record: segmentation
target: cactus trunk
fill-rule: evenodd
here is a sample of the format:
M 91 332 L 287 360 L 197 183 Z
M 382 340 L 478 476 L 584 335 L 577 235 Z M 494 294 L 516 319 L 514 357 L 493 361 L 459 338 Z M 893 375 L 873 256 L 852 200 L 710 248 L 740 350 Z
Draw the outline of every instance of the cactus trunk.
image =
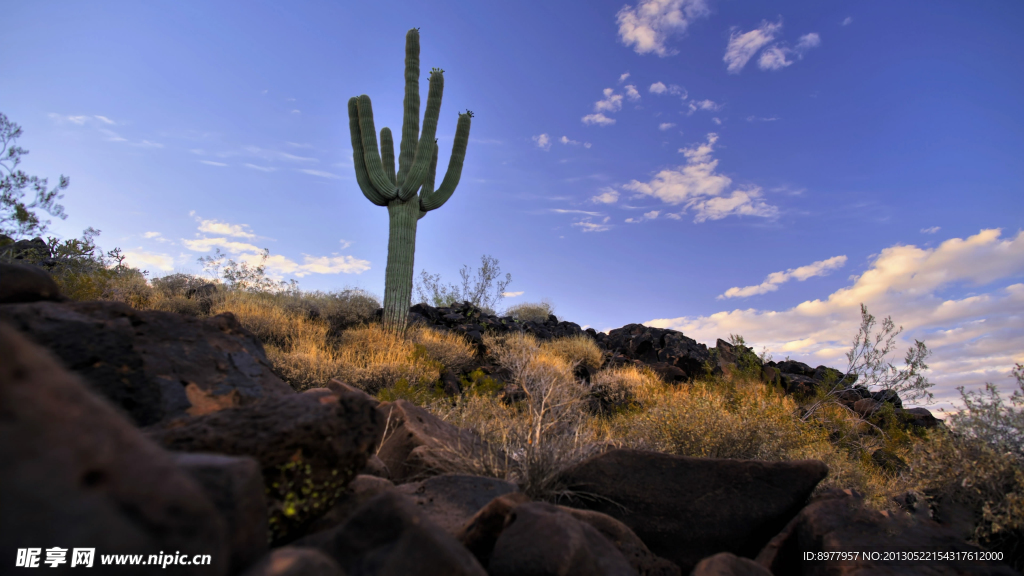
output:
M 412 290 L 417 221 L 427 213 L 442 206 L 453 194 L 461 176 L 469 136 L 472 111 L 459 115 L 449 166 L 439 189 L 434 189 L 437 159 L 437 144 L 435 138 L 444 85 L 443 70 L 433 69 L 430 76 L 427 104 L 421 131 L 419 121 L 419 29 L 411 29 L 406 35 L 406 89 L 402 136 L 397 174 L 395 167 L 394 143 L 390 129 L 382 128 L 380 135 L 380 149 L 378 149 L 370 98 L 366 95 L 351 98 L 348 102 L 353 158 L 357 183 L 366 198 L 376 205 L 388 207 L 390 224 L 384 300 L 383 324 L 387 330 L 404 332 L 407 322 Z
M 389 218 L 389 239 L 386 271 L 383 322 L 388 329 L 403 332 L 407 323 L 413 283 L 415 245 L 417 224 L 420 214 L 418 197 L 405 202 L 397 199 L 390 202 L 388 206 Z

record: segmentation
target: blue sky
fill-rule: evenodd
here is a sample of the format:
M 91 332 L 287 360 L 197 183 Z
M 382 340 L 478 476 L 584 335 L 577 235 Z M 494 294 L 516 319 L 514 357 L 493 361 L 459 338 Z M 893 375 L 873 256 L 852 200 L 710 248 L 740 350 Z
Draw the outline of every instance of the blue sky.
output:
M 296 280 L 305 291 L 358 287 L 382 296 L 388 232 L 387 212 L 362 196 L 354 179 L 347 111 L 350 96 L 370 95 L 377 125 L 401 133 L 405 32 L 421 28 L 421 94 L 433 66 L 446 70 L 439 130 L 439 172 L 446 168 L 459 111 L 475 112 L 462 182 L 449 202 L 419 221 L 415 267 L 457 283 L 462 265 L 478 267 L 482 255 L 494 256 L 513 279 L 503 305 L 550 300 L 558 316 L 602 331 L 635 322 L 678 329 L 708 345 L 735 332 L 775 356 L 840 367 L 859 324 L 859 305 L 906 328 L 903 343 L 922 338 L 932 351 L 930 377 L 943 407 L 961 384 L 973 389 L 990 380 L 1011 391 L 1010 368 L 1024 359 L 1024 110 L 1019 101 L 1024 89 L 1024 5 L 1013 2 L 778 2 L 687 0 L 506 3 L 476 2 L 65 2 L 17 0 L 6 5 L 0 110 L 23 128 L 24 171 L 56 181 L 61 173 L 72 179 L 63 202 L 69 217 L 50 226 L 58 237 L 78 237 L 87 226 L 99 228 L 101 248 L 119 247 L 152 276 L 203 270 L 197 259 L 218 247 L 236 260 L 256 263 L 261 248 L 270 248 L 270 276 Z

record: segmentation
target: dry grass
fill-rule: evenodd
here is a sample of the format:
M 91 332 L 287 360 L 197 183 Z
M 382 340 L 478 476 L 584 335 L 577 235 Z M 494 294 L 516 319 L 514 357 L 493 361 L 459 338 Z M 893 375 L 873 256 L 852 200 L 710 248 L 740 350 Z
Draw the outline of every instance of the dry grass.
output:
M 551 304 L 547 302 L 539 303 L 522 303 L 509 307 L 504 314 L 522 322 L 530 321 L 537 322 L 543 322 L 547 320 L 549 315 L 553 313 L 553 308 Z
M 584 333 L 575 336 L 559 338 L 543 343 L 540 347 L 543 352 L 559 358 L 570 364 L 577 364 L 585 366 L 591 372 L 598 370 L 601 366 L 604 360 L 602 351 L 594 340 Z

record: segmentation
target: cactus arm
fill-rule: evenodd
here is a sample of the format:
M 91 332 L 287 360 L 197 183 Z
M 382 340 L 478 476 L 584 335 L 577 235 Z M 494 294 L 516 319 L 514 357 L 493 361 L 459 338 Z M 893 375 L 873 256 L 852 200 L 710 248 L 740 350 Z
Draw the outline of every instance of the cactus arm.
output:
M 387 206 L 388 200 L 377 191 L 370 180 L 366 170 L 361 139 L 357 106 L 357 98 L 353 97 L 349 101 L 350 130 L 352 139 L 353 159 L 357 182 L 365 197 L 378 206 Z
M 419 120 L 420 100 L 419 87 L 420 65 L 419 56 L 420 50 L 418 29 L 414 28 L 407 31 L 406 43 L 405 78 L 406 84 L 404 106 L 404 116 L 397 183 L 403 183 L 414 161 L 417 143 L 419 139 Z
M 440 187 L 425 199 L 421 200 L 421 209 L 428 211 L 436 209 L 443 205 L 452 195 L 460 180 L 467 147 L 473 113 L 467 110 L 466 114 L 460 114 L 448 169 Z
M 358 97 L 358 113 L 362 144 L 364 161 L 370 180 L 381 195 L 389 200 L 394 199 L 397 195 L 396 186 L 389 181 L 384 171 L 378 150 L 374 123 L 370 98 L 365 94 Z
M 391 132 L 389 128 L 386 127 L 381 130 L 380 140 L 382 157 L 382 163 L 385 174 L 390 182 L 394 185 L 396 180 L 395 169 L 395 161 L 393 140 Z
M 435 138 L 443 91 L 443 70 L 433 69 L 430 76 L 427 106 L 424 118 L 422 130 L 411 169 L 403 182 L 398 194 L 403 201 L 409 200 L 421 185 L 429 165 Z
M 435 139 L 435 143 L 430 166 L 428 172 L 421 189 L 420 196 L 420 207 L 424 212 L 428 211 L 423 207 L 425 202 L 434 194 L 434 188 L 436 171 L 436 167 L 438 156 L 438 149 L 437 142 Z

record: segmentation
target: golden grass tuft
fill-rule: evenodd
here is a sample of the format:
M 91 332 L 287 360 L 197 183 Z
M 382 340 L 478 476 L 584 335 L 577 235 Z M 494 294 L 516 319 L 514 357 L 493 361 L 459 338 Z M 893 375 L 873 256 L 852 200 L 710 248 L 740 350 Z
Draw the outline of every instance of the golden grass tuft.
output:
M 594 340 L 585 334 L 579 334 L 574 336 L 559 338 L 543 343 L 540 347 L 542 351 L 560 358 L 572 365 L 578 364 L 585 366 L 589 371 L 594 372 L 600 368 L 604 360 L 602 351 Z

